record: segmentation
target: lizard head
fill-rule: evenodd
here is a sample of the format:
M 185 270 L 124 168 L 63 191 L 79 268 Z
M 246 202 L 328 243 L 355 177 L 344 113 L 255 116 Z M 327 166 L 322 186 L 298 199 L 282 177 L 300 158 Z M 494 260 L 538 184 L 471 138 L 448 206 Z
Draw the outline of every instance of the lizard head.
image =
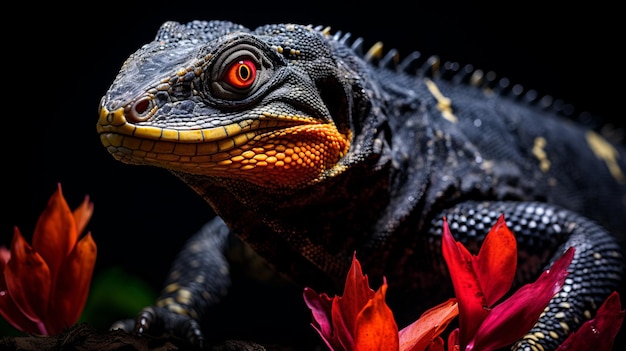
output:
M 241 180 L 267 188 L 298 188 L 340 173 L 346 168 L 346 159 L 353 137 L 354 98 L 364 93 L 355 92 L 356 75 L 333 55 L 327 33 L 308 26 L 290 25 L 270 25 L 258 28 L 253 32 L 239 25 L 224 21 L 196 22 L 185 24 L 169 22 L 162 25 L 154 41 L 143 46 L 127 59 L 100 104 L 97 128 L 102 143 L 115 158 L 125 163 L 158 166 L 180 173 Z

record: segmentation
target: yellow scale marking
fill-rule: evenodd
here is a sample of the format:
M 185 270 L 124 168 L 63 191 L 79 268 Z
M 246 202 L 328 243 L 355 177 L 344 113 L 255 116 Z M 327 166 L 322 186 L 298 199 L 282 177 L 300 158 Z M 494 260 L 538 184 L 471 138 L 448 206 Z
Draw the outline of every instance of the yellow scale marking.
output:
M 539 166 L 541 171 L 545 173 L 550 169 L 551 164 L 549 160 L 545 151 L 545 147 L 547 143 L 546 139 L 542 137 L 535 137 L 534 144 L 532 150 L 533 155 L 538 159 L 540 163 Z
M 587 143 L 598 159 L 604 161 L 613 177 L 618 182 L 623 184 L 626 179 L 616 159 L 620 157 L 619 153 L 611 144 L 598 134 L 592 131 L 588 131 L 586 134 Z
M 438 103 L 437 106 L 438 110 L 441 112 L 443 117 L 447 120 L 453 123 L 458 123 L 458 118 L 454 115 L 453 110 L 451 104 L 451 99 L 447 97 L 442 94 L 437 86 L 431 79 L 425 78 L 425 82 L 430 93 L 434 96 Z

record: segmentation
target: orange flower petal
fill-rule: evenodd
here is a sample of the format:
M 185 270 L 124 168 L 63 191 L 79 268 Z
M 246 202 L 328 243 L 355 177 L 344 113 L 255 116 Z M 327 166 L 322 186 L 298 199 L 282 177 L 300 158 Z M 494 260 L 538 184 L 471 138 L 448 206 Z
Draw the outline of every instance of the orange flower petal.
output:
M 455 298 L 452 298 L 428 310 L 421 315 L 419 319 L 399 331 L 400 344 L 399 351 L 421 351 L 426 349 L 430 343 L 444 331 L 452 320 L 458 315 L 458 305 Z
M 89 196 L 86 196 L 80 206 L 73 211 L 73 215 L 75 219 L 76 227 L 77 231 L 77 235 L 79 235 L 83 232 L 93 213 L 94 207 L 93 203 L 89 201 Z
M 40 216 L 36 225 L 33 236 L 33 248 L 41 255 L 48 265 L 50 271 L 53 284 L 56 280 L 56 277 L 62 262 L 65 258 L 75 246 L 78 238 L 74 217 L 62 193 L 61 186 L 59 183 L 57 190 L 50 198 L 46 208 Z
M 0 290 L 0 315 L 11 325 L 22 332 L 34 334 L 47 334 L 44 329 L 40 329 L 41 323 L 34 322 L 27 318 L 15 304 L 11 297 L 6 290 Z
M 4 247 L 0 247 L 0 315 L 8 321 L 13 326 L 22 332 L 36 334 L 43 334 L 38 327 L 38 324 L 32 321 L 25 316 L 15 304 L 9 293 L 4 276 L 4 271 L 6 264 L 10 258 L 10 252 Z
M 61 332 L 66 328 L 77 322 L 83 310 L 90 287 L 90 283 L 97 255 L 97 248 L 95 243 L 92 238 L 91 233 L 89 233 L 80 240 L 65 261 L 61 267 L 56 288 L 52 293 L 48 316 L 46 323 L 51 334 L 55 334 Z
M 42 321 L 48 306 L 51 286 L 50 279 L 50 272 L 48 266 L 41 256 L 30 247 L 21 234 L 16 226 L 11 247 L 11 257 L 4 270 L 4 277 L 9 294 L 17 306 L 25 316 L 34 321 Z
M 514 279 L 517 266 L 517 243 L 513 234 L 506 225 L 503 214 L 501 215 L 495 224 L 488 233 L 477 256 L 475 257 L 473 266 L 487 303 L 490 308 L 510 290 L 512 284 Z
M 385 297 L 387 286 L 386 281 L 368 302 L 358 315 L 355 321 L 354 338 L 355 346 L 355 350 L 398 351 L 399 338 L 397 325 L 393 316 L 392 312 L 385 302 Z
M 10 252 L 5 246 L 1 246 L 3 247 L 0 247 L 0 272 L 2 272 L 6 263 L 7 263 L 10 258 Z

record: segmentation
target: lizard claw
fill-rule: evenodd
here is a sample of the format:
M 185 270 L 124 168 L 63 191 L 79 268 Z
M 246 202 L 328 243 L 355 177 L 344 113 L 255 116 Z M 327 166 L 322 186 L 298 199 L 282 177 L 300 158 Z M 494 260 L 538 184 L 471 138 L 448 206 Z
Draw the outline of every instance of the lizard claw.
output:
M 155 318 L 150 308 L 143 309 L 135 320 L 134 333 L 138 335 L 142 335 L 146 333 L 150 329 L 150 325 L 151 325 Z
M 132 319 L 127 319 L 123 320 L 120 320 L 113 323 L 109 329 L 112 330 L 122 330 L 127 332 L 131 332 L 134 328 L 134 323 L 136 322 Z
M 113 324 L 110 329 L 121 329 L 139 336 L 146 335 L 159 335 L 168 333 L 174 336 L 186 340 L 192 345 L 201 350 L 204 346 L 204 335 L 198 322 L 194 319 L 188 316 L 177 313 L 161 307 L 146 307 L 139 313 L 135 319 L 130 319 L 118 321 Z

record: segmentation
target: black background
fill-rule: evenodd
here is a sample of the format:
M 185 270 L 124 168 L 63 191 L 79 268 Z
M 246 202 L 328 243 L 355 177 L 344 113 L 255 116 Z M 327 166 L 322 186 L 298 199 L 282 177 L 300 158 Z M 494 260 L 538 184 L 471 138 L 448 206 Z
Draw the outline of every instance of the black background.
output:
M 211 209 L 194 193 L 175 178 L 161 169 L 124 165 L 114 160 L 102 146 L 96 133 L 98 103 L 126 57 L 143 44 L 152 40 L 160 24 L 167 20 L 221 19 L 234 21 L 252 28 L 265 23 L 284 22 L 326 25 L 364 37 L 369 45 L 381 39 L 387 48 L 397 48 L 403 56 L 416 49 L 424 55 L 438 54 L 443 60 L 457 61 L 495 72 L 525 86 L 554 96 L 623 126 L 624 24 L 617 6 L 596 2 L 561 7 L 527 2 L 499 2 L 498 6 L 468 1 L 414 2 L 382 1 L 368 5 L 359 1 L 242 1 L 173 1 L 162 3 L 81 2 L 74 6 L 53 4 L 24 6 L 4 15 L 18 21 L 4 24 L 3 128 L 3 207 L 0 226 L 0 244 L 9 244 L 15 225 L 29 238 L 38 216 L 60 182 L 69 205 L 74 209 L 88 193 L 95 206 L 95 212 L 88 226 L 99 248 L 97 271 L 111 265 L 121 265 L 158 287 L 178 249 L 187 236 L 212 216 Z

